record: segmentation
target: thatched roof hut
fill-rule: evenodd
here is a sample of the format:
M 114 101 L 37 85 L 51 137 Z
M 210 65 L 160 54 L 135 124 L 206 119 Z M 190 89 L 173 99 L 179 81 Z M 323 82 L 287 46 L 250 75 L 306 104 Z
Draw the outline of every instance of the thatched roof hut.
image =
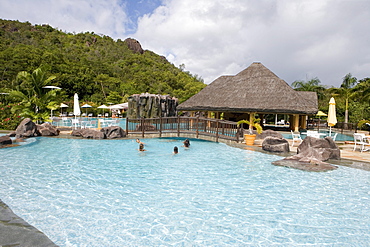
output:
M 288 85 L 285 81 L 281 79 L 259 62 L 254 62 L 247 68 L 234 76 L 221 76 L 210 84 L 197 94 L 193 96 L 176 108 L 181 111 L 202 111 L 225 112 L 245 112 L 291 114 L 304 114 L 302 115 L 316 114 L 318 110 L 318 102 L 316 92 L 306 92 L 296 91 Z

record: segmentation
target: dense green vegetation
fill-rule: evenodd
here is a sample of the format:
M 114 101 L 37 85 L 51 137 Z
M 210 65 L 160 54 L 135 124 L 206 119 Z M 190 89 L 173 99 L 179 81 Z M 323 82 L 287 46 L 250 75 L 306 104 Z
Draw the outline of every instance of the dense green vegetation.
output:
M 366 78 L 359 80 L 350 73 L 343 76 L 340 88 L 329 87 L 322 85 L 320 80 L 317 77 L 307 81 L 296 81 L 292 83 L 294 89 L 300 91 L 310 91 L 317 92 L 319 102 L 319 110 L 326 112 L 328 112 L 330 98 L 334 97 L 336 101 L 336 110 L 338 122 L 351 123 L 360 123 L 358 127 L 368 128 L 362 125 L 370 120 L 370 78 Z
M 47 78 L 54 75 L 55 78 L 47 84 L 63 88 L 55 100 L 59 102 L 72 102 L 74 93 L 78 93 L 81 102 L 88 102 L 94 105 L 113 103 L 121 103 L 127 100 L 128 96 L 147 92 L 157 94 L 170 95 L 178 98 L 181 103 L 205 87 L 201 78 L 183 70 L 184 66 L 177 68 L 163 57 L 150 51 L 138 52 L 130 49 L 127 42 L 120 40 L 116 41 L 107 36 L 87 32 L 75 34 L 62 32 L 48 25 L 32 25 L 28 22 L 24 23 L 0 19 L 0 93 L 16 90 L 25 96 L 30 93 L 29 83 L 19 78 L 18 73 L 31 73 L 42 66 Z M 14 92 L 6 99 L 8 103 L 18 103 L 26 98 L 13 97 Z M 45 103 L 38 106 L 42 112 L 45 107 Z M 0 102 L 5 102 L 0 97 Z M 28 96 L 37 98 L 37 96 Z

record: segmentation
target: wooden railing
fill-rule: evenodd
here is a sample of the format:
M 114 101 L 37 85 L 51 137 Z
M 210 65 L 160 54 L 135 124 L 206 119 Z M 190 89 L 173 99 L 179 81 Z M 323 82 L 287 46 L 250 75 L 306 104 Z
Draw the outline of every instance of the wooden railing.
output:
M 141 134 L 143 138 L 147 134 L 158 134 L 160 138 L 165 133 L 175 133 L 179 137 L 183 134 L 193 134 L 197 139 L 201 135 L 212 137 L 214 137 L 217 143 L 219 139 L 233 140 L 237 142 L 239 141 L 238 136 L 239 130 L 236 122 L 227 121 L 218 119 L 191 117 L 163 117 L 157 118 L 126 119 L 126 134 Z

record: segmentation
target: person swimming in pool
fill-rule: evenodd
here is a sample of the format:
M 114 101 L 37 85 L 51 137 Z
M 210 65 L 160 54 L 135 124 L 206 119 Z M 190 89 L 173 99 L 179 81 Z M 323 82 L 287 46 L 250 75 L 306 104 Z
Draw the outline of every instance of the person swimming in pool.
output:
M 190 147 L 190 143 L 189 139 L 186 139 L 183 143 L 185 144 L 183 146 L 187 148 Z
M 177 154 L 178 152 L 178 147 L 176 145 L 174 148 L 174 152 L 172 153 Z
M 138 139 L 137 137 L 136 142 L 140 144 L 146 144 L 142 142 L 141 142 L 139 138 Z
M 144 144 L 142 143 L 140 143 L 139 148 L 138 150 L 141 151 L 146 151 L 144 148 Z

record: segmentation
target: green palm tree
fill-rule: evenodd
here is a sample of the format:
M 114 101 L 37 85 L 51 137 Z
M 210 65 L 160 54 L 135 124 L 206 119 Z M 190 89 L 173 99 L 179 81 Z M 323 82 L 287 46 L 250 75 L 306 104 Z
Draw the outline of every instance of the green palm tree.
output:
M 46 90 L 42 88 L 47 85 L 57 77 L 53 76 L 47 76 L 45 67 L 39 67 L 31 73 L 31 74 L 25 71 L 19 72 L 16 79 L 21 81 L 20 87 L 16 90 L 11 91 L 9 95 L 14 100 L 19 102 L 19 104 L 12 107 L 12 112 L 19 112 L 19 115 L 23 117 L 28 117 L 32 119 L 37 121 L 44 120 L 48 120 L 49 114 L 47 110 L 50 103 L 55 101 L 57 93 L 57 90 Z
M 306 81 L 301 80 L 297 80 L 292 83 L 292 87 L 297 91 L 309 91 L 316 92 L 318 96 L 319 99 L 322 99 L 324 95 L 325 89 L 326 89 L 325 86 L 321 85 L 321 81 L 316 77 L 310 80 Z
M 343 80 L 341 85 L 340 88 L 337 89 L 336 92 L 345 98 L 345 123 L 348 123 L 348 118 L 349 114 L 348 113 L 349 99 L 353 97 L 355 95 L 354 92 L 353 88 L 357 83 L 357 78 L 352 76 L 352 75 L 353 74 L 349 73 L 343 77 Z
M 355 119 L 358 121 L 363 119 L 369 116 L 370 108 L 370 78 L 365 78 L 363 79 L 358 81 L 358 84 L 352 88 L 353 92 L 351 96 L 351 98 L 356 100 L 358 103 L 358 109 L 361 113 L 361 115 L 360 119 Z

